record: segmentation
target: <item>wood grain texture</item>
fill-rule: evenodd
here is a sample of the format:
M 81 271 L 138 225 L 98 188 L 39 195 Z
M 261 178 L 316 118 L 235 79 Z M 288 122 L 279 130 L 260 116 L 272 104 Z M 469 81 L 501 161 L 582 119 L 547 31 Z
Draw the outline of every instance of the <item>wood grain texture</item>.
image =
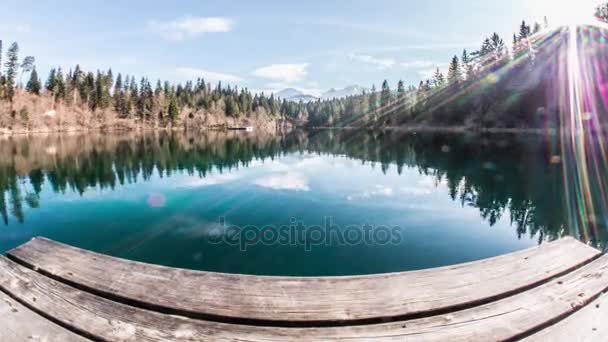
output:
M 537 285 L 551 278 L 565 273 L 598 256 L 600 252 L 571 238 L 567 238 L 527 250 L 476 262 L 428 270 L 367 276 L 306 278 L 302 277 L 265 277 L 193 271 L 146 264 L 115 258 L 65 245 L 42 238 L 37 238 L 9 252 L 10 258 L 72 285 L 117 301 L 167 313 L 222 322 L 280 326 L 331 326 L 376 323 L 422 317 L 474 306 L 505 297 Z
M 602 296 L 572 315 L 550 327 L 524 340 L 524 342 L 543 342 L 547 341 L 556 342 L 589 342 L 608 341 L 608 294 L 603 294 Z
M 83 342 L 87 340 L 71 332 L 56 325 L 28 309 L 4 293 L 0 293 L 0 341 L 12 341 L 17 342 L 21 341 L 42 342 Z
M 608 256 L 604 256 L 573 272 L 527 291 L 495 302 L 448 314 L 407 321 L 363 326 L 319 328 L 295 328 L 263 327 L 211 322 L 158 313 L 114 302 L 74 288 L 17 264 L 0 256 L 0 288 L 30 306 L 64 325 L 88 334 L 94 339 L 108 341 L 310 341 L 354 340 L 359 341 L 507 341 L 527 336 L 569 315 L 595 299 L 608 288 Z

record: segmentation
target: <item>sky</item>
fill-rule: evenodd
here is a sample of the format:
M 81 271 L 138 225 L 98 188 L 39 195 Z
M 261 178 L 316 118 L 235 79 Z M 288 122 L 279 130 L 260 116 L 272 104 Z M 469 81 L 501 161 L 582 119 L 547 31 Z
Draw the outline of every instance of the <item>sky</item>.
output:
M 498 1 L 476 0 L 427 0 L 423 1 L 381 0 L 278 1 L 274 0 L 183 0 L 179 1 L 135 0 L 126 1 L 36 0 L 0 1 L 0 40 L 19 43 L 22 56 L 33 55 L 37 60 L 37 67 L 44 78 L 52 67 L 61 66 L 65 71 L 77 64 L 90 71 L 112 68 L 113 72 L 179 82 L 202 77 L 213 83 L 220 81 L 257 91 L 272 92 L 291 87 L 316 95 L 331 88 L 342 88 L 349 85 L 377 86 L 386 78 L 394 88 L 399 79 L 413 85 L 432 74 L 437 66 L 445 71 L 452 55 L 461 55 L 464 48 L 473 51 L 478 49 L 483 39 L 495 32 L 501 34 L 509 46 L 521 20 L 542 22 L 545 15 L 552 24 L 570 22 L 592 16 L 595 0 L 522 0 Z

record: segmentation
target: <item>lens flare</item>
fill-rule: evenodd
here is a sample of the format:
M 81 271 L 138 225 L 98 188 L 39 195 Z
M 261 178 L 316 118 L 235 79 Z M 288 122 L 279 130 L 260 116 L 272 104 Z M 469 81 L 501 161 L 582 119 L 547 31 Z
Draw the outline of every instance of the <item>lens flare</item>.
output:
M 563 113 L 561 138 L 564 182 L 569 221 L 569 229 L 584 240 L 591 241 L 600 234 L 599 229 L 603 229 L 608 222 L 606 215 L 608 208 L 607 187 L 608 161 L 606 147 L 605 127 L 601 124 L 606 120 L 606 110 L 608 102 L 605 61 L 607 48 L 605 39 L 606 35 L 606 24 L 599 23 L 593 26 L 583 26 L 571 25 L 566 28 L 568 36 L 568 47 L 565 68 L 560 74 L 559 81 L 567 85 L 567 94 L 561 101 L 565 101 L 564 106 L 568 111 Z

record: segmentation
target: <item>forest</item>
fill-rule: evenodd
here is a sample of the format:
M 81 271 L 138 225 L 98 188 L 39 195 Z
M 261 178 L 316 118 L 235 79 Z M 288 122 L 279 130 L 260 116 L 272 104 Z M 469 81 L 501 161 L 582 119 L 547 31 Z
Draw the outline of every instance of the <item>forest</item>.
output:
M 560 122 L 560 113 L 567 104 L 557 102 L 560 67 L 569 36 L 566 29 L 551 30 L 546 17 L 542 23 L 521 23 L 509 46 L 496 32 L 483 40 L 479 50 L 453 56 L 446 74 L 438 68 L 432 79 L 421 80 L 419 84 L 406 86 L 401 80 L 393 90 L 385 79 L 378 90 L 374 84 L 369 92 L 344 98 L 306 102 L 293 102 L 278 98 L 272 94 L 254 93 L 245 88 L 220 83 L 212 85 L 201 78 L 181 84 L 126 75 L 108 70 L 86 71 L 77 65 L 70 70 L 52 69 L 44 82 L 36 70 L 34 56 L 26 56 L 20 60 L 18 43 L 12 43 L 4 54 L 0 43 L 0 83 L 0 128 L 21 127 L 24 132 L 53 121 L 56 128 L 70 122 L 75 127 L 117 128 L 121 125 L 131 128 L 138 125 L 153 127 L 198 127 L 229 126 L 223 118 L 254 125 L 264 122 L 303 127 L 357 127 L 380 128 L 410 126 L 435 126 L 489 128 L 531 128 L 558 127 L 567 123 Z M 604 44 L 608 34 L 601 28 L 586 27 L 578 29 L 594 60 L 606 60 L 606 48 L 598 49 L 593 45 Z M 601 20 L 608 20 L 608 4 L 597 7 L 596 17 Z M 60 118 L 54 117 L 55 110 L 64 109 Z M 606 63 L 602 63 L 601 73 L 608 72 Z M 48 114 L 42 119 L 40 111 Z M 600 85 L 591 91 L 600 91 Z M 210 115 L 220 120 L 210 120 Z

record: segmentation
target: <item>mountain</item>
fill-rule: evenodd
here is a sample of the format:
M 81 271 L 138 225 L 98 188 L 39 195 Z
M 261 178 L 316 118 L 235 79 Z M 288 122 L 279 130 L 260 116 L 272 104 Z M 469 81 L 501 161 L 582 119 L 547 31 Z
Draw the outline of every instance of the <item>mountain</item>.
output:
M 353 85 L 340 89 L 335 89 L 333 88 L 326 92 L 322 94 L 321 98 L 324 100 L 329 100 L 337 98 L 342 98 L 355 95 L 360 95 L 365 92 L 369 90 L 365 88 L 357 85 Z
M 287 88 L 276 93 L 275 95 L 276 97 L 290 101 L 298 102 L 302 101 L 303 102 L 307 102 L 316 101 L 318 98 L 314 96 L 306 94 L 303 92 L 293 88 Z
M 352 85 L 341 89 L 337 89 L 333 88 L 329 90 L 321 95 L 320 99 L 325 100 L 329 100 L 338 98 L 342 98 L 355 95 L 359 95 L 369 90 L 357 85 Z M 303 92 L 297 89 L 293 88 L 287 88 L 276 93 L 275 96 L 290 101 L 300 102 L 298 101 L 306 102 L 315 101 L 320 98 Z

